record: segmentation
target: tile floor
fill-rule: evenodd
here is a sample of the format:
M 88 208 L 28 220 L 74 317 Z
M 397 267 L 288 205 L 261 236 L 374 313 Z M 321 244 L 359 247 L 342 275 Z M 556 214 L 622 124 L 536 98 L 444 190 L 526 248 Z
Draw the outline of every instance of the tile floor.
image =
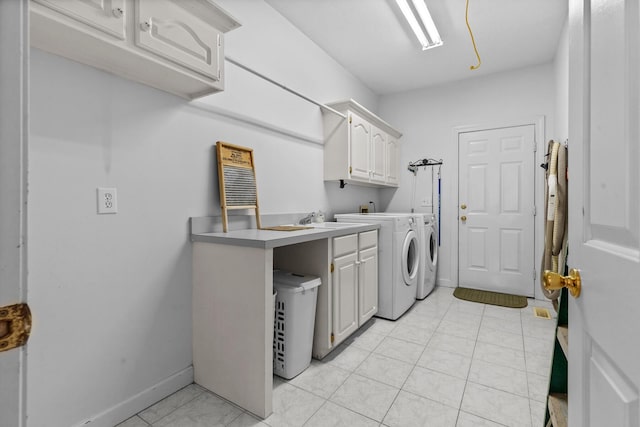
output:
M 544 423 L 545 405 L 554 342 L 555 314 L 549 303 L 530 299 L 528 307 L 523 309 L 511 309 L 462 301 L 455 298 L 450 288 L 437 288 L 427 299 L 418 302 L 396 322 L 375 318 L 321 361 L 313 360 L 309 368 L 294 379 L 286 381 L 274 376 L 273 415 L 262 421 L 195 384 L 186 387 L 122 423 L 117 427 L 303 426 L 307 427 L 326 426 L 375 426 L 404 427 L 414 426 L 459 427 L 509 426 L 542 427 Z M 549 308 L 554 320 L 536 318 L 533 313 L 533 306 Z

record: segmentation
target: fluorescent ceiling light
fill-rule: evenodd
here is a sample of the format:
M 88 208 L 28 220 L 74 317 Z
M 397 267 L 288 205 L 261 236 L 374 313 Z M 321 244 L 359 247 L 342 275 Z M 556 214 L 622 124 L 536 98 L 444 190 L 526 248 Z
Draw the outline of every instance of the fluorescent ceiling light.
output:
M 425 50 L 442 45 L 443 43 L 433 20 L 429 12 L 424 0 L 411 0 L 412 6 L 408 3 L 408 0 L 395 0 L 421 45 L 423 50 Z M 420 18 L 419 22 L 416 16 Z

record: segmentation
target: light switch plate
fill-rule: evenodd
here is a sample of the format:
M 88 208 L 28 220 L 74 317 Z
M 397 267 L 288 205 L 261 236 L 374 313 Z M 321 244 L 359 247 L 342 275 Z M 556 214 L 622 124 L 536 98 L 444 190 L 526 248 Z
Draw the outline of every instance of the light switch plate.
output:
M 116 188 L 102 188 L 98 187 L 97 190 L 97 210 L 98 214 L 113 214 L 117 213 L 117 192 Z

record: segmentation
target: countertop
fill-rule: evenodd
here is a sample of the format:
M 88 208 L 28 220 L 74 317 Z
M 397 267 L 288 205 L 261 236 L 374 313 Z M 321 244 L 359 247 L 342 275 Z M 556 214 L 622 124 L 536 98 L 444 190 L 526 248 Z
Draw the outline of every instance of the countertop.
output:
M 291 231 L 281 231 L 257 229 L 249 229 L 235 230 L 227 232 L 195 233 L 191 234 L 191 240 L 195 242 L 201 242 L 269 249 L 316 240 L 325 239 L 367 231 L 376 230 L 380 228 L 380 224 L 340 223 L 330 223 L 317 223 L 305 225 L 312 228 L 303 230 Z

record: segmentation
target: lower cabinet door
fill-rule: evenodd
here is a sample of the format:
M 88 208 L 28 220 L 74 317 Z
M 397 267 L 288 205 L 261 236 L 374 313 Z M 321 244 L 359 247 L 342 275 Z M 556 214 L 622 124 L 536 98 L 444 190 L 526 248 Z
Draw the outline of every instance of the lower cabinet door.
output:
M 334 260 L 334 269 L 332 277 L 333 291 L 333 322 L 334 346 L 342 341 L 357 329 L 359 325 L 358 318 L 358 259 L 357 252 L 353 252 L 335 259 Z
M 359 326 L 362 325 L 378 312 L 378 249 L 377 246 L 360 251 L 359 258 Z

